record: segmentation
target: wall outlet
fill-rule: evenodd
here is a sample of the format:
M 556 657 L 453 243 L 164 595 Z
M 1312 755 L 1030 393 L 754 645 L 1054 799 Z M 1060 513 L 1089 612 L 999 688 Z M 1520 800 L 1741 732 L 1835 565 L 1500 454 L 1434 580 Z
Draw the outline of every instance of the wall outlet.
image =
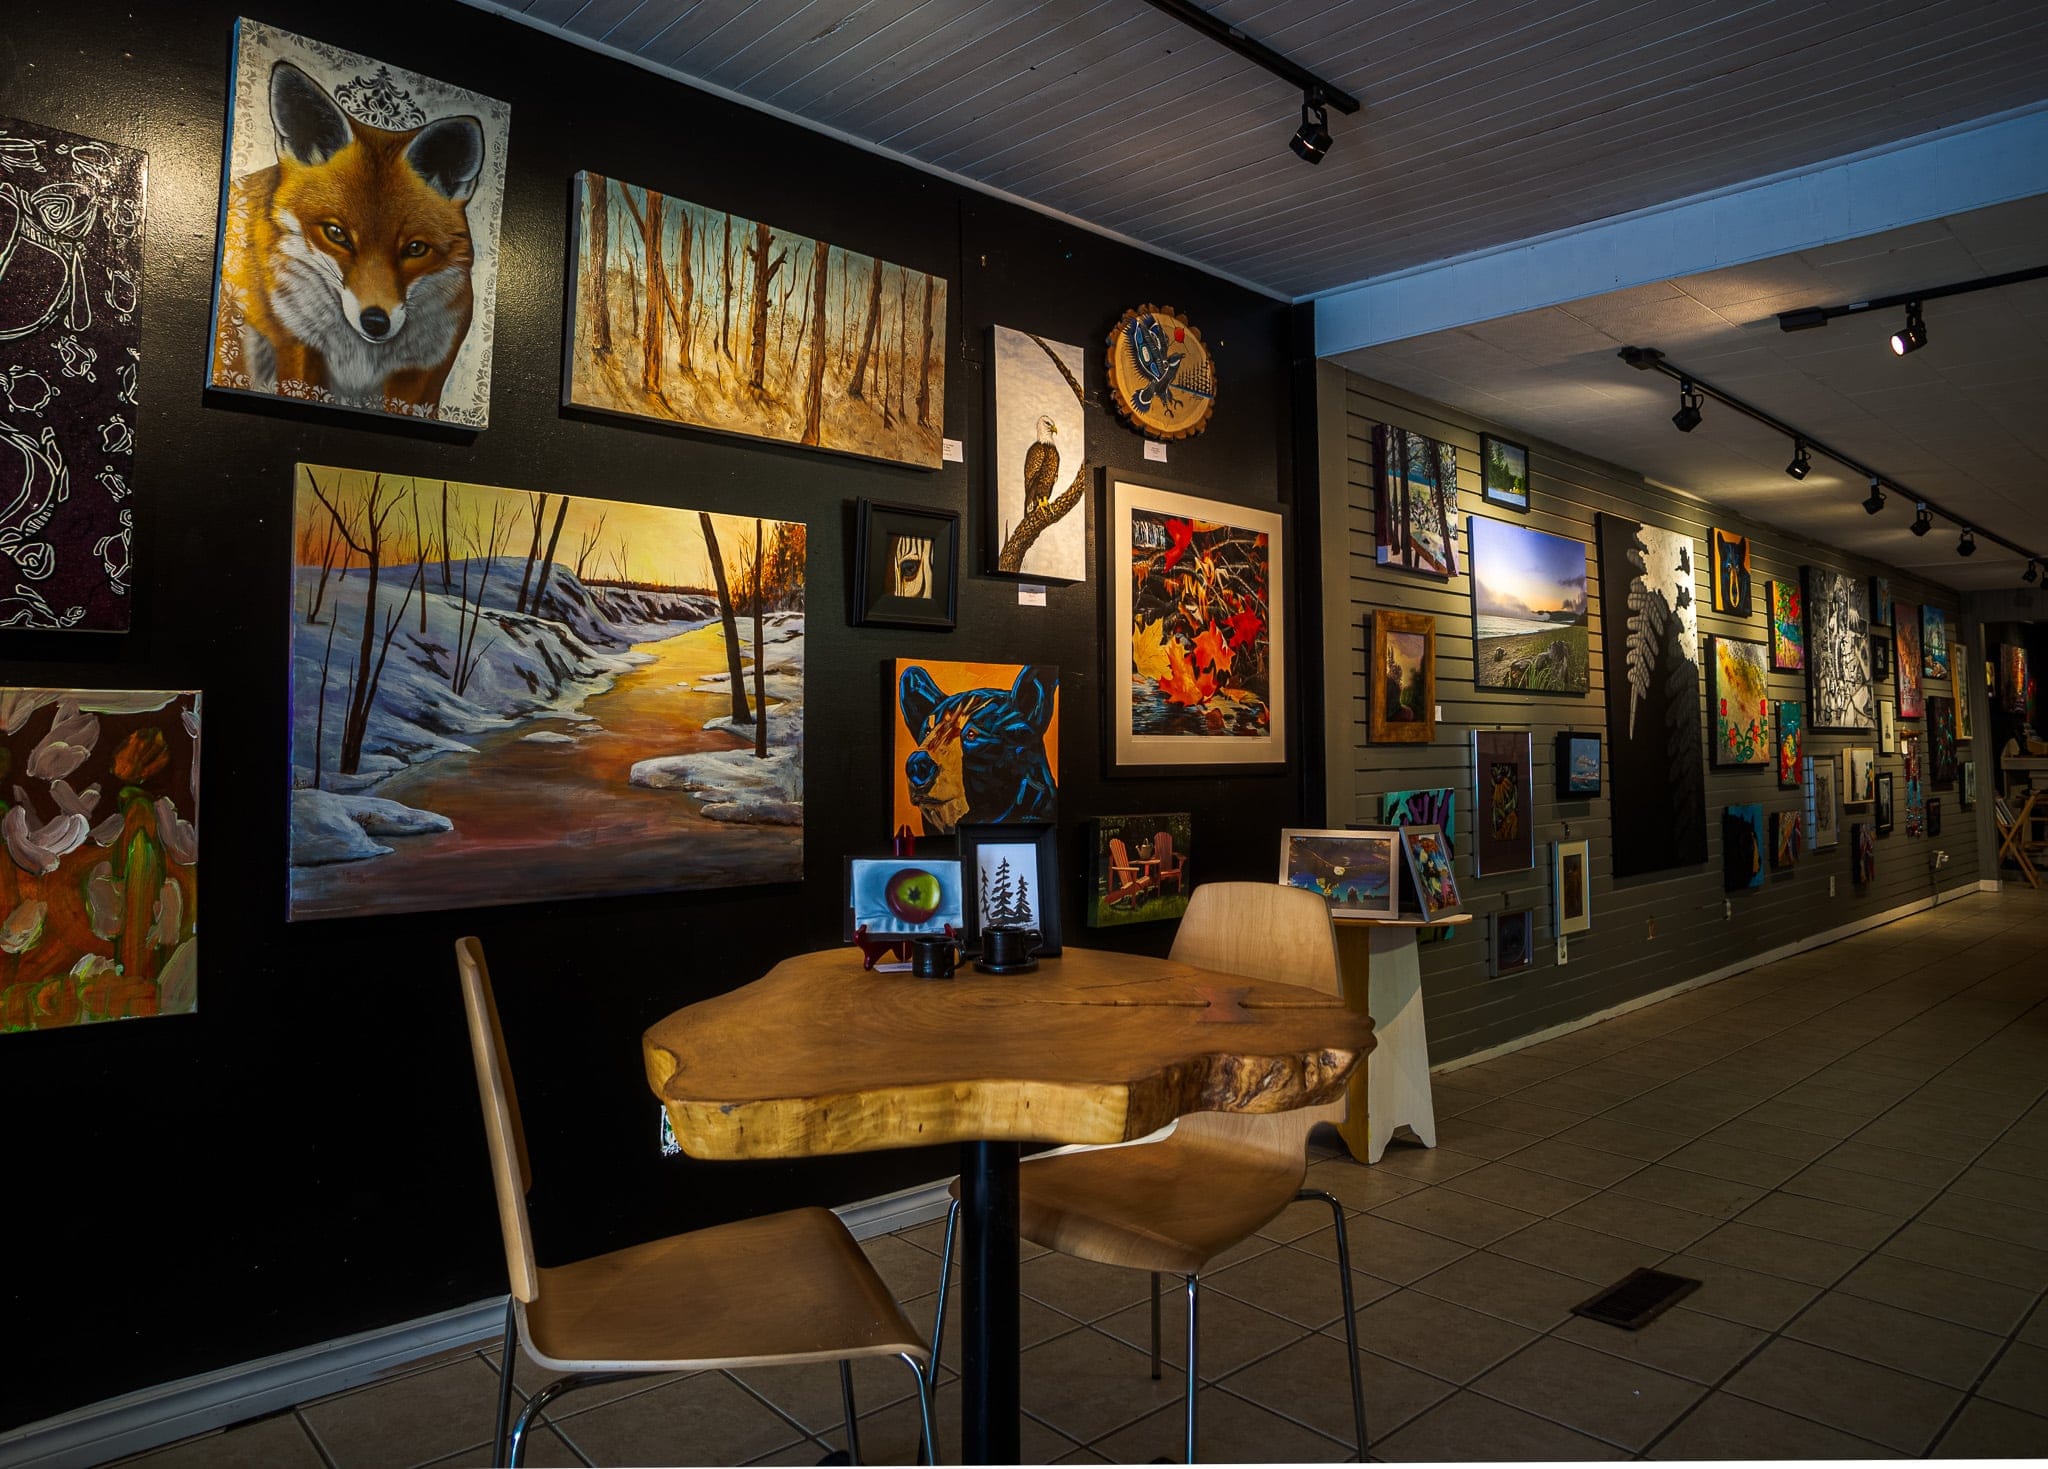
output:
M 1568 962 L 1568 938 L 1560 933 L 1556 941 L 1556 957 L 1555 962 L 1558 967 L 1564 967 Z
M 1732 900 L 1724 899 L 1724 920 L 1732 920 Z
M 1828 895 L 1831 899 L 1836 896 L 1836 878 L 1831 874 L 1828 884 Z

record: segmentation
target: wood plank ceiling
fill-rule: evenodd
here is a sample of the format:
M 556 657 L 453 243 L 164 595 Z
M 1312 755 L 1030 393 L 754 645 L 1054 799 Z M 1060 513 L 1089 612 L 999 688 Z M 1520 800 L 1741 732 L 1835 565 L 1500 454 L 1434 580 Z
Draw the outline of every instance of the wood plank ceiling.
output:
M 900 156 L 1157 247 L 1287 297 L 1299 297 L 1955 126 L 2048 98 L 2048 6 L 1992 0 L 1570 0 L 1545 5 L 1487 0 L 1215 0 L 1218 15 L 1364 99 L 1358 116 L 1331 115 L 1336 145 L 1319 168 L 1296 161 L 1286 149 L 1300 102 L 1279 80 L 1137 0 L 508 0 L 469 0 L 820 125 Z

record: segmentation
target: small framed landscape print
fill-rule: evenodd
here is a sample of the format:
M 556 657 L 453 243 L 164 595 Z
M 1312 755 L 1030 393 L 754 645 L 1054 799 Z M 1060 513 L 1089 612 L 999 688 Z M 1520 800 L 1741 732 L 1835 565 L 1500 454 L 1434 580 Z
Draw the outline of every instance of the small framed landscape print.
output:
M 1493 977 L 1530 968 L 1534 957 L 1534 911 L 1526 908 L 1494 912 L 1490 917 L 1490 938 L 1489 975 Z
M 1434 734 L 1435 688 L 1435 620 L 1432 616 L 1384 610 L 1373 612 L 1369 656 L 1369 738 L 1374 743 L 1431 743 Z
M 950 630 L 956 626 L 959 515 L 955 512 L 919 507 L 879 504 L 862 498 L 857 504 L 856 551 L 853 583 L 853 624 Z
M 1876 752 L 1873 746 L 1851 746 L 1845 752 L 1847 771 L 1843 792 L 1843 805 L 1863 805 L 1875 801 Z
M 1602 736 L 1599 732 L 1563 731 L 1555 736 L 1556 795 L 1559 800 L 1581 800 L 1599 797 L 1602 787 Z
M 1553 842 L 1553 906 L 1556 932 L 1563 937 L 1588 931 L 1591 927 L 1590 844 L 1585 840 Z
M 1324 898 L 1333 917 L 1395 919 L 1401 916 L 1402 833 L 1400 828 L 1369 828 L 1357 830 L 1285 829 L 1281 834 L 1279 882 L 1317 893 Z
M 1441 829 L 1433 826 L 1407 826 L 1400 829 L 1410 879 L 1421 906 L 1421 916 L 1432 920 L 1458 908 L 1461 902 L 1454 871 L 1451 849 Z
M 844 941 L 851 943 L 864 931 L 869 937 L 965 933 L 965 907 L 962 890 L 962 864 L 956 858 L 847 857 L 845 863 Z
M 1035 953 L 1054 956 L 1061 951 L 1061 934 L 1056 827 L 1047 821 L 1006 824 L 962 824 L 957 828 L 968 943 L 976 942 L 987 927 L 1013 926 L 1036 931 L 1042 936 Z
M 1486 503 L 1526 514 L 1530 507 L 1528 451 L 1525 446 L 1487 434 L 1481 434 L 1482 498 Z
M 1105 737 L 1108 775 L 1192 775 L 1281 770 L 1288 750 L 1286 668 L 1284 517 L 1280 511 L 1238 505 L 1111 478 L 1108 533 L 1102 537 L 1105 561 Z

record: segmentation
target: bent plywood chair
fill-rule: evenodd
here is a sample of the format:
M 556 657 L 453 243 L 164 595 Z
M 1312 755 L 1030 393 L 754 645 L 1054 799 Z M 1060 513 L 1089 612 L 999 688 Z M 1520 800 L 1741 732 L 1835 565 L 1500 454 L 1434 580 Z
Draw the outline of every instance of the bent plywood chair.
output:
M 1348 1103 L 1343 1099 L 1321 1106 L 1265 1115 L 1201 1112 L 1184 1115 L 1164 1139 L 1025 1159 L 1019 1174 L 1020 1233 L 1032 1243 L 1086 1260 L 1152 1272 L 1152 1376 L 1159 1376 L 1159 1292 L 1162 1273 L 1181 1276 L 1187 1299 L 1185 1421 L 1187 1461 L 1196 1461 L 1199 1372 L 1198 1310 L 1200 1274 L 1210 1261 L 1253 1234 L 1297 1201 L 1320 1201 L 1331 1207 L 1349 1360 L 1352 1404 L 1361 1461 L 1367 1442 L 1349 1253 L 1343 1206 L 1328 1192 L 1304 1187 L 1307 1139 L 1317 1123 L 1343 1121 Z M 1316 893 L 1269 883 L 1211 882 L 1192 893 L 1170 957 L 1206 970 L 1302 985 L 1329 994 L 1341 994 L 1335 934 L 1327 906 Z M 935 1371 L 959 1209 L 957 1181 L 946 1232 L 932 1353 Z
M 537 1267 L 527 1209 L 532 1170 L 485 958 L 478 939 L 466 936 L 455 944 L 510 1279 L 492 1462 L 518 1465 L 530 1424 L 546 1403 L 570 1390 L 628 1377 L 683 1371 L 836 1361 L 839 1365 L 850 1456 L 859 1459 L 850 1360 L 897 1355 L 915 1372 L 926 1445 L 933 1445 L 928 1350 L 845 1226 L 828 1209 L 808 1208 L 702 1229 L 559 1266 Z M 536 1364 L 564 1374 L 531 1397 L 506 1438 L 514 1368 L 522 1339 Z

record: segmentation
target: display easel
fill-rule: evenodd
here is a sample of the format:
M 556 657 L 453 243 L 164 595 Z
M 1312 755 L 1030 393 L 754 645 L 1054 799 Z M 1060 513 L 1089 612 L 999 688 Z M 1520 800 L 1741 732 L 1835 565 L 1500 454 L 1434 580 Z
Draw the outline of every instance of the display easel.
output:
M 1408 1126 L 1425 1146 L 1434 1147 L 1436 1142 L 1418 943 L 1421 930 L 1462 925 L 1474 921 L 1470 913 L 1452 913 L 1428 920 L 1418 916 L 1394 919 L 1336 917 L 1341 976 L 1347 1007 L 1371 1015 L 1376 1045 L 1349 1080 L 1349 1114 L 1339 1130 L 1353 1158 L 1368 1164 L 1378 1162 L 1396 1128 Z

